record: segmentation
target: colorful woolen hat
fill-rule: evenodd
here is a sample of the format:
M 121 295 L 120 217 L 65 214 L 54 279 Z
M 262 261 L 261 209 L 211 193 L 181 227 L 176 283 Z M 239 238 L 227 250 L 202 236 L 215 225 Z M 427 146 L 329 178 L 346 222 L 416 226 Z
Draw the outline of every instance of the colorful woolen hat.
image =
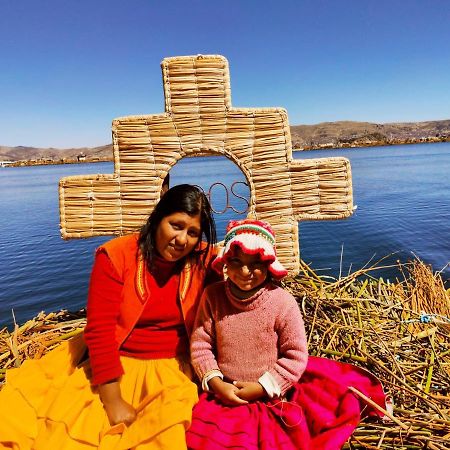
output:
M 281 264 L 277 258 L 275 244 L 275 234 L 269 223 L 260 220 L 244 219 L 245 220 L 230 221 L 227 227 L 223 248 L 219 252 L 217 258 L 213 261 L 212 266 L 215 270 L 221 273 L 228 257 L 232 252 L 235 247 L 239 247 L 244 253 L 253 255 L 259 254 L 262 261 L 266 261 L 270 263 L 268 269 L 274 278 L 279 279 L 287 275 L 287 271 Z

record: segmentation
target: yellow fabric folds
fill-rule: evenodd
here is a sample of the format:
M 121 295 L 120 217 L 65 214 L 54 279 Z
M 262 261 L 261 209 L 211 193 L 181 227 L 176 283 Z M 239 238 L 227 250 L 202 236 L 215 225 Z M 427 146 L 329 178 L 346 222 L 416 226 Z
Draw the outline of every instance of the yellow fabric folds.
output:
M 80 450 L 95 449 L 110 450 L 185 449 L 185 430 L 190 425 L 192 408 L 198 399 L 196 386 L 191 380 L 190 366 L 175 359 L 144 360 L 122 357 L 121 361 L 125 371 L 121 381 L 122 397 L 138 410 L 138 419 L 127 428 L 122 423 L 111 428 L 98 395 L 89 383 L 89 364 L 76 368 L 71 362 L 77 359 L 73 349 L 68 341 L 40 359 L 26 361 L 21 368 L 8 371 L 6 384 L 0 392 L 0 449 L 25 450 Z

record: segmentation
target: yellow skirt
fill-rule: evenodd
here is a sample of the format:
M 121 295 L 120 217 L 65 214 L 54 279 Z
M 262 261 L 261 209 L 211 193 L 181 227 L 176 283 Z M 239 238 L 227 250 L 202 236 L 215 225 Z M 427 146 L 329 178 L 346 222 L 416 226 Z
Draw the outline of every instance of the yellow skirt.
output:
M 89 381 L 89 362 L 80 367 L 74 366 L 73 361 L 78 359 L 80 348 L 74 348 L 70 341 L 63 344 L 40 359 L 25 361 L 20 368 L 7 371 L 7 383 L 0 392 L 0 449 L 25 450 L 84 450 L 91 449 L 124 450 L 128 449 L 145 450 L 150 449 L 179 450 L 186 449 L 185 432 L 191 421 L 192 409 L 198 399 L 196 386 L 191 380 L 190 365 L 177 359 L 144 360 L 122 357 L 121 361 L 125 372 L 120 381 L 123 399 L 134 406 L 138 412 L 136 421 L 128 427 L 122 424 L 111 427 L 98 394 Z

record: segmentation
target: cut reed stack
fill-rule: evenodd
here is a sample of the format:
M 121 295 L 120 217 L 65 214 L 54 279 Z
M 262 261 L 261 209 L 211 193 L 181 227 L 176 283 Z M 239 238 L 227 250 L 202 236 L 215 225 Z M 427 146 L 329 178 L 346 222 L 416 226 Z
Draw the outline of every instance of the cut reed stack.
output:
M 304 315 L 309 338 L 309 353 L 352 363 L 368 369 L 381 380 L 393 403 L 393 416 L 388 422 L 365 422 L 360 425 L 345 448 L 436 449 L 449 449 L 450 442 L 450 297 L 443 284 L 441 277 L 420 261 L 415 261 L 400 267 L 404 272 L 404 281 L 392 283 L 370 277 L 360 277 L 377 270 L 377 266 L 362 270 L 335 281 L 325 281 L 307 266 L 303 265 L 303 275 L 286 281 L 286 287 L 296 295 Z
M 370 277 L 380 266 L 363 269 L 337 280 L 321 277 L 303 262 L 301 275 L 286 280 L 285 285 L 296 297 L 303 312 L 308 332 L 310 353 L 352 363 L 368 369 L 380 379 L 393 402 L 393 415 L 391 421 L 362 422 L 344 448 L 395 449 L 449 449 L 450 436 L 450 297 L 443 285 L 441 277 L 419 260 L 400 266 L 404 273 L 404 280 L 393 283 Z M 10 332 L 0 329 L 0 379 L 4 377 L 5 369 L 17 366 L 26 358 L 39 357 L 63 341 L 81 332 L 85 324 L 84 312 L 74 314 L 63 312 L 43 314 Z

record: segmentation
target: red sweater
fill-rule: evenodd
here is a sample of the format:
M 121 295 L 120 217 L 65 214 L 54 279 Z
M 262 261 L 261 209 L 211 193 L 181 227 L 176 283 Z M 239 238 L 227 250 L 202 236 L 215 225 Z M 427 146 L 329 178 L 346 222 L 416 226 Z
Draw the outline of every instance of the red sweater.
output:
M 89 326 L 98 330 L 95 346 L 90 345 L 90 356 L 92 371 L 92 384 L 99 384 L 120 377 L 123 373 L 119 355 L 124 355 L 144 359 L 153 359 L 168 358 L 187 353 L 188 345 L 188 340 L 182 313 L 179 305 L 177 292 L 179 281 L 179 275 L 174 273 L 175 264 L 156 257 L 152 274 L 146 273 L 148 285 L 151 293 L 151 297 L 146 306 L 135 327 L 118 350 L 114 337 L 114 332 L 120 307 L 123 284 L 105 252 L 99 252 L 96 257 L 91 277 L 88 302 L 88 314 Z

